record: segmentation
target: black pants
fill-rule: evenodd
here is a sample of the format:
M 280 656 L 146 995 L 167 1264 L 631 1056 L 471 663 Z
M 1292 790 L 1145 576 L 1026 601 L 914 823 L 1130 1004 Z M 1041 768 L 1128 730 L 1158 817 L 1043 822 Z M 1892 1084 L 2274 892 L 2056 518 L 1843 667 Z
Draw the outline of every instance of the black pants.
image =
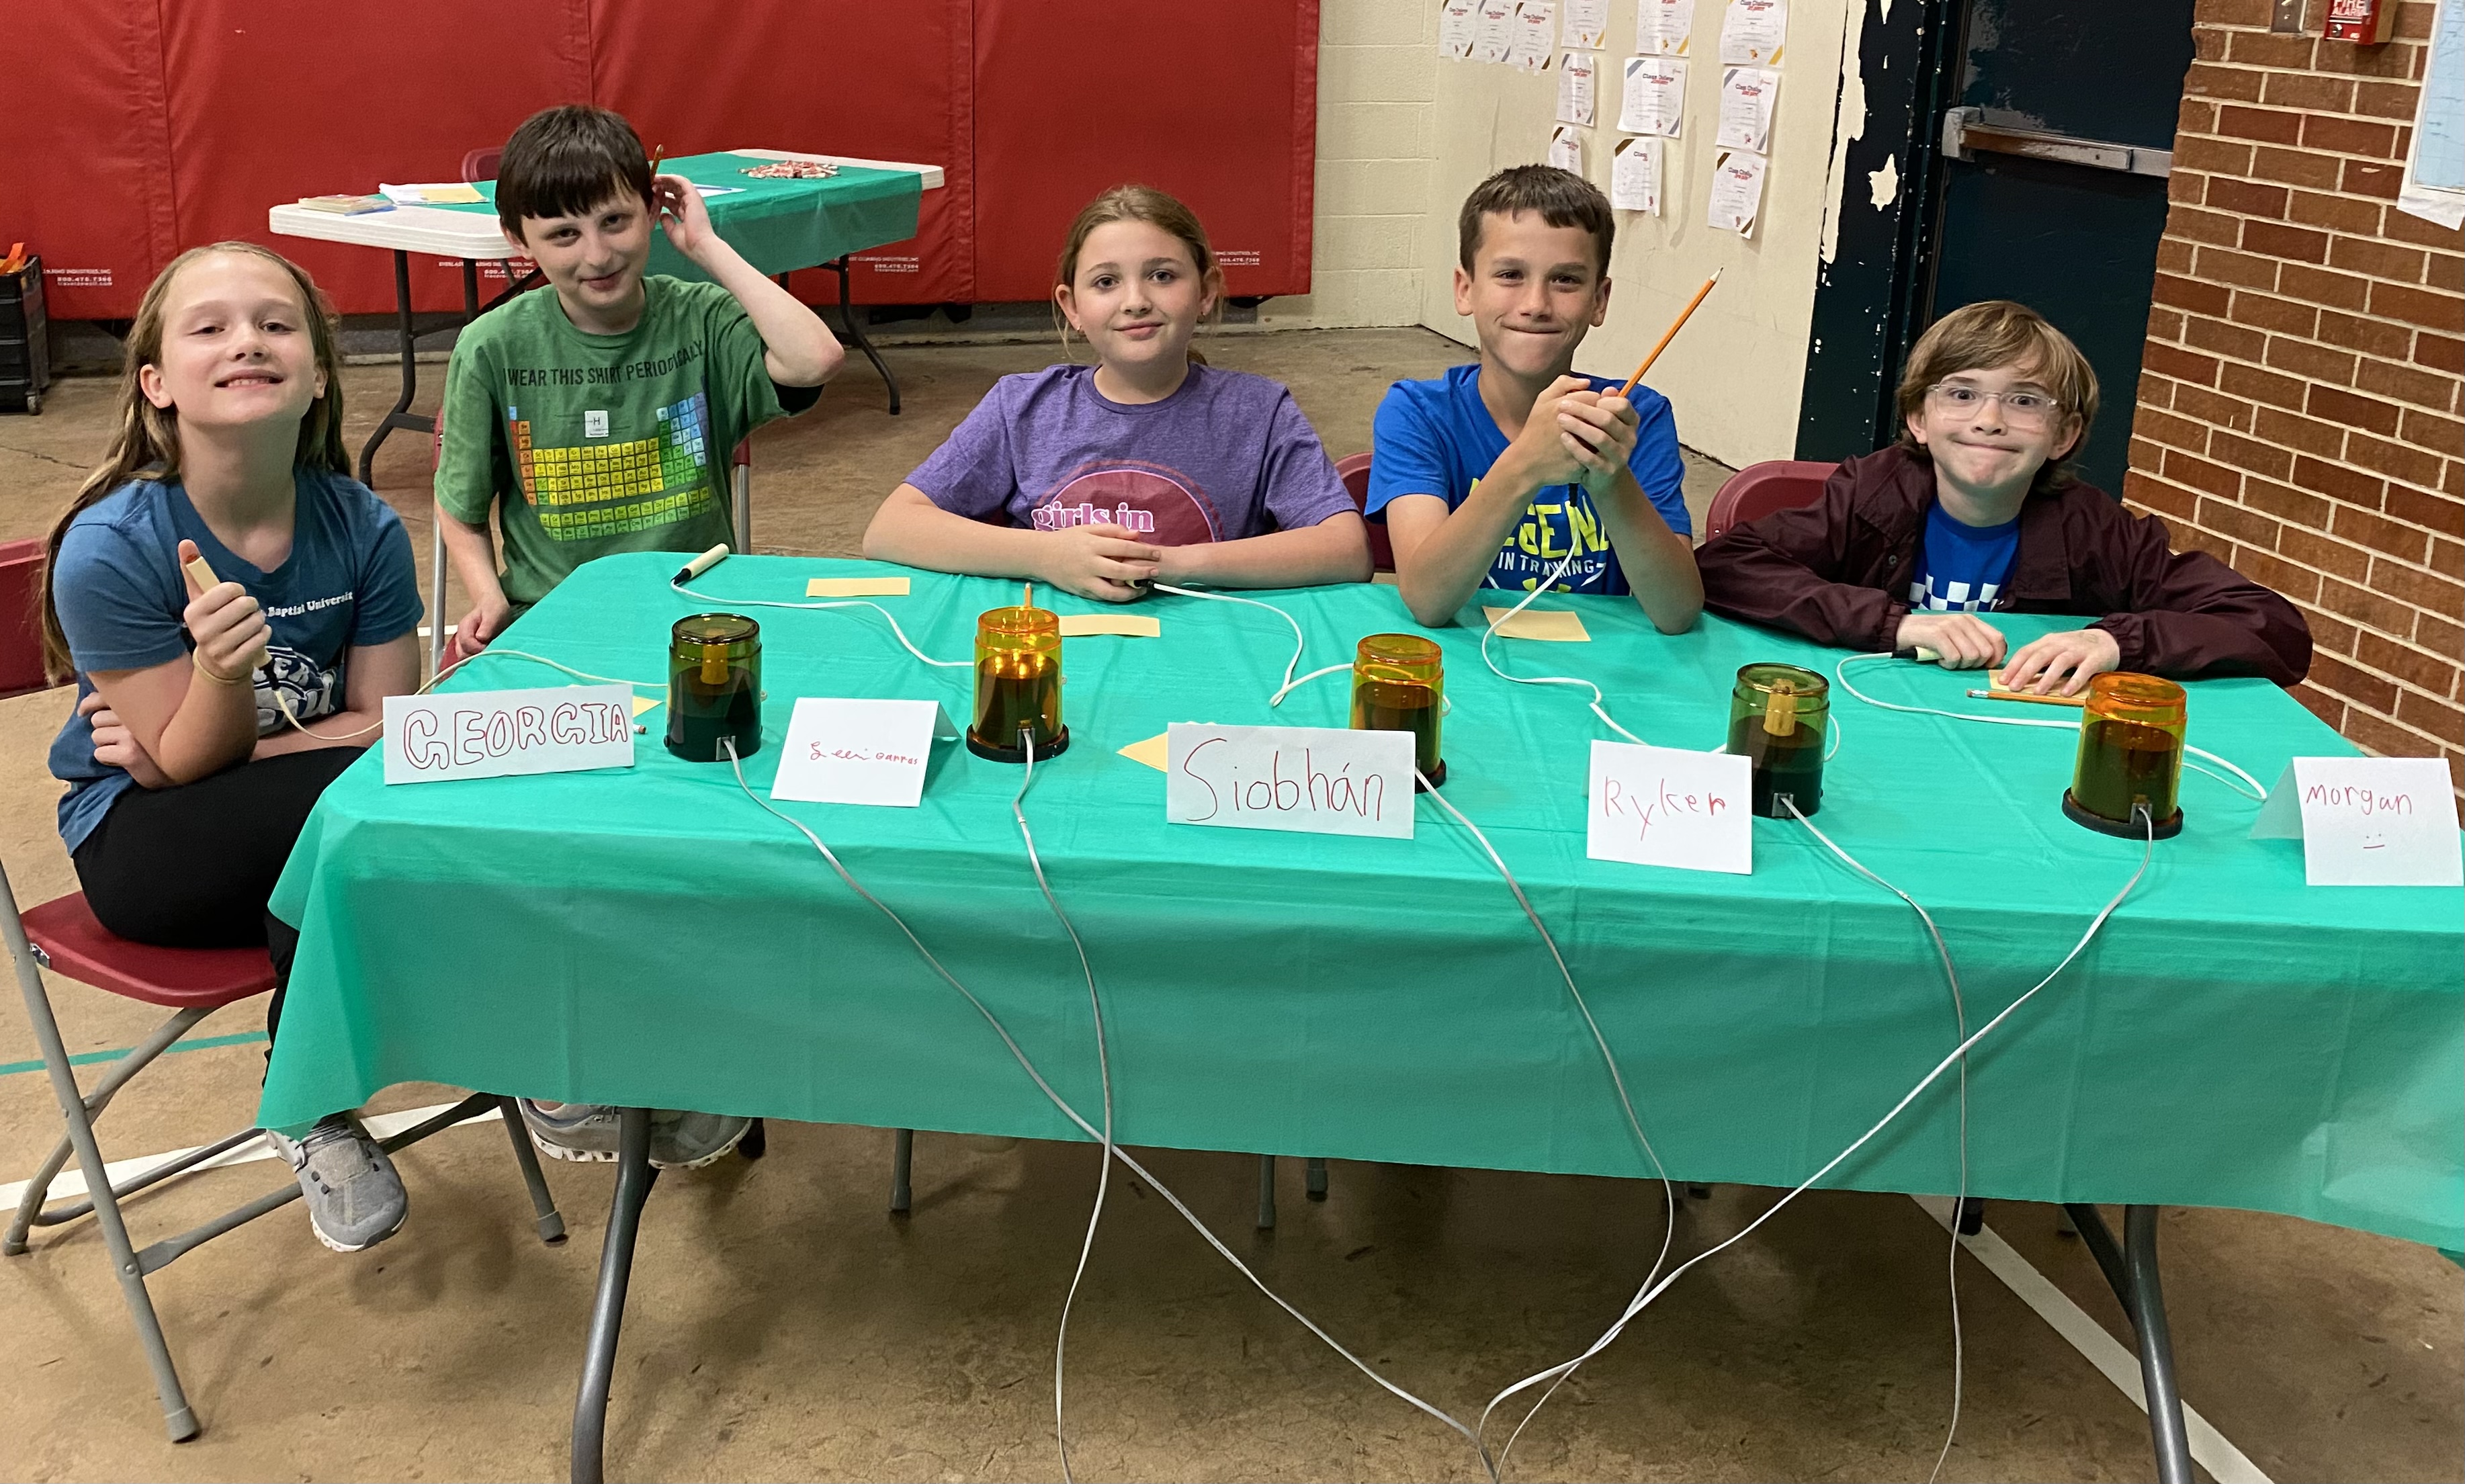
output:
M 314 749 L 246 764 L 182 786 L 125 791 L 72 855 L 88 904 L 105 929 L 131 941 L 168 947 L 268 946 L 278 982 L 267 1020 L 269 1038 L 274 1034 L 298 941 L 297 932 L 266 911 L 268 899 L 309 814 L 323 789 L 362 754 L 357 747 Z

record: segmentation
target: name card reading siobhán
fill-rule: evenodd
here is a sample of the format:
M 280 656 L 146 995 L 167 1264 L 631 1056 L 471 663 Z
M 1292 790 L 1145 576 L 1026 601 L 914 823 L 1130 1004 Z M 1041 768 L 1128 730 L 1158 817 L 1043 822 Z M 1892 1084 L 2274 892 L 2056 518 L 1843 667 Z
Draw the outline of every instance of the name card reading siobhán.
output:
M 1591 744 L 1587 852 L 1589 858 L 1732 874 L 1751 874 L 1751 768 L 1744 757 L 1594 741 Z
M 2308 886 L 2455 886 L 2465 882 L 2465 856 L 2461 856 L 2456 806 L 2447 766 L 2443 760 L 2412 758 L 2299 757 L 2292 759 L 2249 832 L 2253 838 L 2302 838 Z
M 628 685 L 590 686 L 388 697 L 384 706 L 385 780 L 388 785 L 632 766 L 633 761 L 633 697 Z
M 1410 733 L 1318 728 L 1173 723 L 1167 728 L 1166 819 L 1170 823 L 1410 839 L 1413 833 L 1414 740 Z

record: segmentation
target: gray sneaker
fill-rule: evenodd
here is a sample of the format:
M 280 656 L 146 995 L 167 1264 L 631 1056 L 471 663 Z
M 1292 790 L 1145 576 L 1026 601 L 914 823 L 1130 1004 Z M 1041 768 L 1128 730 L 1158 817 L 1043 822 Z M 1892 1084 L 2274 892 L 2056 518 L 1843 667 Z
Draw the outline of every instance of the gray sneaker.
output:
M 386 1239 L 399 1229 L 407 1215 L 407 1194 L 389 1158 L 353 1115 L 338 1113 L 320 1121 L 303 1137 L 296 1141 L 275 1130 L 266 1130 L 267 1142 L 292 1165 L 300 1185 L 314 1234 L 322 1245 L 337 1252 L 358 1252 Z
M 550 1158 L 574 1162 L 615 1162 L 620 1149 L 621 1128 L 618 1109 L 611 1106 L 518 1100 L 536 1147 Z M 751 1128 L 750 1119 L 675 1110 L 655 1110 L 652 1116 L 650 1163 L 658 1168 L 699 1168 L 718 1161 L 736 1148 Z

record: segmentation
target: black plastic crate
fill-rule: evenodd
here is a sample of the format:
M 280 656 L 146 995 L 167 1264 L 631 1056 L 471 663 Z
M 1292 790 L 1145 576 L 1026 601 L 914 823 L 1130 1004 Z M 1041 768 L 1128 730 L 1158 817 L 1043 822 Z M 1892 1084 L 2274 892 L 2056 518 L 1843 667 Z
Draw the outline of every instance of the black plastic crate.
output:
M 50 380 L 47 327 L 41 258 L 35 255 L 16 273 L 0 275 L 0 413 L 36 412 Z

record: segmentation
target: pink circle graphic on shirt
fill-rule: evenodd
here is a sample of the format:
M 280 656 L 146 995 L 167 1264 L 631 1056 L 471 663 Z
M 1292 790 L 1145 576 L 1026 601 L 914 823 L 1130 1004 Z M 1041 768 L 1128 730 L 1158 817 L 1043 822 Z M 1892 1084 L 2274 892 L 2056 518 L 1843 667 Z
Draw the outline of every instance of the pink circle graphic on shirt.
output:
M 1142 542 L 1157 545 L 1179 545 L 1211 542 L 1221 538 L 1212 506 L 1185 476 L 1160 465 L 1111 461 L 1076 471 L 1032 513 L 1036 530 L 1058 530 L 1079 525 L 1117 524 L 1133 531 Z

